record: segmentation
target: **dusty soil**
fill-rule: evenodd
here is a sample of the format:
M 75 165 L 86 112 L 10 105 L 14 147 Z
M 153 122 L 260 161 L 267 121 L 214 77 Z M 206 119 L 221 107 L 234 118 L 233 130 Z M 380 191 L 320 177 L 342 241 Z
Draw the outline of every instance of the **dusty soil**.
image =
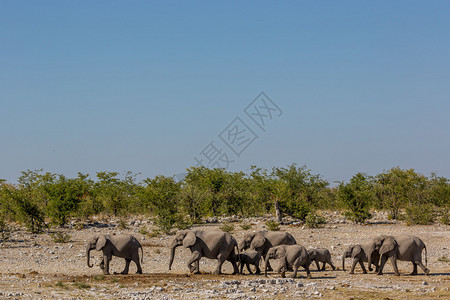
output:
M 325 271 L 317 272 L 315 265 L 311 265 L 313 279 L 306 279 L 304 270 L 299 272 L 301 277 L 282 279 L 279 274 L 269 273 L 268 277 L 261 275 L 227 275 L 232 273 L 231 263 L 225 262 L 223 269 L 224 275 L 212 275 L 216 265 L 214 260 L 202 259 L 200 265 L 202 275 L 190 275 L 186 266 L 189 250 L 177 248 L 172 271 L 168 271 L 169 251 L 167 247 L 173 236 L 150 237 L 140 233 L 145 226 L 148 230 L 152 228 L 151 222 L 141 216 L 127 220 L 127 228 L 120 228 L 119 221 L 75 222 L 63 229 L 52 229 L 71 235 L 70 241 L 66 243 L 54 243 L 51 233 L 32 235 L 23 230 L 13 230 L 9 240 L 0 244 L 0 299 L 76 299 L 80 298 L 97 299 L 190 299 L 200 298 L 279 299 L 298 297 L 307 298 L 358 299 L 427 299 L 437 298 L 450 299 L 450 226 L 440 224 L 424 226 L 407 226 L 399 222 L 388 221 L 380 214 L 367 225 L 357 225 L 346 222 L 339 213 L 327 213 L 329 223 L 318 229 L 308 229 L 299 224 L 283 225 L 280 229 L 292 233 L 296 240 L 308 248 L 319 247 L 328 248 L 332 254 L 334 263 L 339 269 L 333 272 L 328 266 Z M 346 261 L 347 272 L 342 271 L 341 255 L 349 244 L 364 243 L 369 238 L 381 234 L 412 234 L 418 236 L 426 243 L 428 251 L 428 267 L 432 273 L 426 277 L 420 269 L 418 277 L 408 275 L 412 270 L 412 263 L 399 261 L 400 277 L 395 276 L 389 261 L 385 268 L 385 275 L 362 274 L 358 266 L 354 275 L 348 274 L 351 261 Z M 101 259 L 101 252 L 91 251 L 91 260 L 94 264 L 93 269 L 86 266 L 85 243 L 91 237 L 103 233 L 117 234 L 130 233 L 137 237 L 144 246 L 143 275 L 103 275 L 98 265 Z M 265 218 L 235 221 L 233 234 L 239 242 L 246 231 L 239 226 L 243 223 L 251 224 L 249 231 L 265 229 Z M 111 272 L 121 272 L 124 266 L 124 259 L 112 258 Z M 213 230 L 222 226 L 220 222 L 197 226 L 196 229 Z M 132 262 L 129 273 L 136 272 L 136 267 Z

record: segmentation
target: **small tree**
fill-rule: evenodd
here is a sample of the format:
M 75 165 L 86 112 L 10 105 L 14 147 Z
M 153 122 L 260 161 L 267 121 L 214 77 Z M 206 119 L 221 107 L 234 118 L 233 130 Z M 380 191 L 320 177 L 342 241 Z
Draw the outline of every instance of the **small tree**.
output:
M 142 191 L 142 195 L 143 201 L 148 204 L 148 208 L 156 215 L 156 223 L 162 232 L 169 233 L 172 228 L 177 222 L 182 223 L 182 218 L 179 214 L 179 200 L 178 200 L 180 188 L 180 184 L 175 182 L 172 177 L 158 176 L 153 179 L 148 178 L 143 181 L 146 185 Z
M 369 211 L 373 200 L 374 195 L 371 181 L 364 173 L 358 173 L 352 177 L 349 183 L 340 183 L 339 188 L 337 193 L 338 197 L 342 202 L 345 207 L 350 211 L 346 212 L 350 219 L 357 223 L 363 223 L 366 219 L 370 219 L 371 215 Z
M 57 180 L 55 176 L 51 181 L 47 182 L 42 186 L 48 195 L 49 200 L 48 207 L 48 213 L 54 224 L 61 226 L 67 224 L 67 218 L 78 210 L 79 204 L 84 193 L 82 178 L 69 179 L 62 175 L 59 175 Z

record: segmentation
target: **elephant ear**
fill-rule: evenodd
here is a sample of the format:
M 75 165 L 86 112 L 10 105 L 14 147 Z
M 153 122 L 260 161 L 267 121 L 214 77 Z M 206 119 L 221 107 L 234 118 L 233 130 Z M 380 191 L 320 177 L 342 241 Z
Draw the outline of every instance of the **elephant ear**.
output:
M 277 248 L 276 249 L 275 254 L 275 258 L 278 259 L 284 257 L 286 255 L 286 251 L 284 247 L 279 247 Z
M 263 235 L 259 234 L 256 234 L 251 243 L 251 247 L 252 249 L 256 249 L 260 248 L 264 245 L 265 241 L 265 237 Z
M 103 249 L 105 247 L 106 243 L 106 237 L 103 235 L 101 236 L 97 239 L 96 246 L 96 250 L 99 251 Z
M 362 249 L 360 245 L 356 245 L 352 247 L 351 255 L 352 257 L 356 257 L 361 254 Z
M 196 237 L 194 233 L 192 232 L 188 232 L 185 236 L 183 240 L 183 246 L 186 248 L 190 247 L 194 245 L 196 241 Z
M 397 247 L 397 243 L 393 237 L 386 237 L 383 242 L 379 250 L 379 252 L 381 255 L 391 251 L 394 250 L 395 247 Z

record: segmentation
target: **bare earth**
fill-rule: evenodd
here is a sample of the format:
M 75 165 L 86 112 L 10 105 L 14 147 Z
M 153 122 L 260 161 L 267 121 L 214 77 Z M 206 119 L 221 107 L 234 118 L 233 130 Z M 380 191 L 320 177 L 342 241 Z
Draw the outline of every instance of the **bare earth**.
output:
M 357 299 L 431 299 L 435 298 L 450 299 L 450 226 L 440 224 L 425 226 L 407 226 L 399 222 L 389 222 L 381 215 L 371 220 L 371 225 L 355 225 L 345 221 L 339 213 L 328 213 L 329 223 L 318 229 L 308 229 L 300 225 L 284 225 L 281 229 L 292 233 L 298 242 L 308 248 L 317 247 L 327 247 L 332 254 L 334 263 L 339 269 L 335 271 L 328 269 L 320 272 L 316 271 L 315 264 L 311 265 L 313 279 L 305 279 L 305 272 L 301 269 L 299 279 L 281 278 L 279 274 L 269 273 L 268 277 L 261 275 L 227 275 L 232 273 L 231 263 L 225 262 L 223 269 L 224 275 L 212 275 L 217 261 L 203 258 L 200 263 L 201 275 L 190 275 L 186 263 L 190 253 L 188 249 L 177 248 L 172 271 L 168 271 L 169 250 L 167 247 L 173 236 L 149 237 L 139 233 L 142 227 L 151 228 L 151 222 L 143 217 L 128 219 L 127 229 L 120 229 L 118 220 L 110 222 L 84 222 L 85 229 L 75 229 L 75 223 L 65 229 L 56 229 L 72 235 L 69 243 L 54 243 L 48 234 L 32 235 L 22 230 L 14 231 L 8 241 L 0 244 L 0 299 L 76 299 L 80 298 L 97 299 L 203 299 L 207 298 L 262 299 L 308 298 Z M 395 276 L 389 261 L 385 266 L 385 275 L 362 274 L 358 265 L 355 276 L 348 273 L 352 261 L 346 260 L 346 272 L 342 271 L 341 256 L 347 245 L 366 242 L 369 238 L 381 234 L 399 235 L 410 234 L 420 237 L 428 247 L 428 267 L 431 271 L 430 276 L 425 276 L 419 267 L 419 276 L 407 276 L 412 270 L 412 263 L 399 261 L 400 277 Z M 91 261 L 95 264 L 92 269 L 86 266 L 85 243 L 90 237 L 103 233 L 131 233 L 140 240 L 144 248 L 143 275 L 115 275 L 103 276 L 98 265 L 101 259 L 101 252 L 91 251 Z M 265 229 L 265 218 L 245 219 L 246 224 L 252 224 L 250 231 Z M 124 259 L 113 258 L 111 265 L 112 272 L 121 272 L 124 266 Z M 240 242 L 245 232 L 236 221 L 233 235 Z M 219 228 L 222 224 L 215 223 L 196 227 L 196 229 L 211 230 Z M 130 272 L 136 272 L 136 267 L 132 262 Z

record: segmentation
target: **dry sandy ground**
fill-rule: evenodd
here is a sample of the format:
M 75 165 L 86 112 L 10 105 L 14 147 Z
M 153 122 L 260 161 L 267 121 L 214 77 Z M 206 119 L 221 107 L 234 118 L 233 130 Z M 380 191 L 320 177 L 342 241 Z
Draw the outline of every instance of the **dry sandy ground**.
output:
M 118 221 L 92 223 L 84 222 L 85 229 L 77 229 L 80 225 L 58 230 L 71 234 L 69 243 L 54 243 L 49 234 L 31 235 L 22 230 L 13 231 L 9 241 L 0 244 L 0 299 L 159 299 L 231 298 L 240 299 L 328 298 L 335 299 L 430 299 L 435 298 L 450 299 L 450 226 L 441 225 L 417 226 L 407 226 L 398 222 L 388 222 L 382 218 L 374 219 L 371 225 L 356 225 L 343 221 L 340 214 L 329 214 L 329 223 L 318 229 L 308 229 L 298 225 L 287 225 L 280 228 L 293 234 L 297 242 L 308 247 L 324 247 L 329 249 L 339 270 L 333 271 L 329 269 L 319 272 L 311 265 L 313 279 L 305 279 L 305 271 L 300 271 L 300 277 L 282 279 L 279 274 L 269 273 L 268 278 L 261 275 L 226 275 L 232 273 L 231 263 L 225 262 L 223 269 L 224 275 L 212 275 L 216 265 L 215 260 L 201 259 L 201 275 L 190 275 L 186 265 L 189 251 L 180 247 L 176 251 L 174 266 L 168 271 L 169 251 L 167 247 L 173 236 L 148 237 L 139 233 L 144 226 L 151 228 L 151 223 L 143 217 L 129 219 L 127 229 L 119 228 Z M 392 267 L 388 261 L 385 270 L 385 275 L 365 274 L 357 267 L 355 275 L 347 274 L 351 261 L 346 261 L 347 272 L 342 271 L 341 256 L 347 245 L 366 242 L 369 238 L 381 234 L 412 234 L 418 236 L 426 243 L 428 251 L 428 265 L 431 275 L 426 277 L 420 269 L 418 276 L 407 276 L 412 270 L 411 263 L 399 261 L 400 277 L 394 276 Z M 91 251 L 91 261 L 95 264 L 93 268 L 86 267 L 85 244 L 91 237 L 103 233 L 131 233 L 140 240 L 144 248 L 143 275 L 115 275 L 103 276 L 98 265 L 101 259 L 101 252 Z M 248 219 L 244 222 L 253 225 L 249 231 L 265 229 L 265 219 Z M 120 272 L 124 265 L 124 259 L 112 258 L 111 272 Z M 236 222 L 233 234 L 240 242 L 245 232 Z M 196 229 L 213 230 L 219 228 L 221 223 L 196 226 Z M 137 271 L 132 262 L 129 273 Z

